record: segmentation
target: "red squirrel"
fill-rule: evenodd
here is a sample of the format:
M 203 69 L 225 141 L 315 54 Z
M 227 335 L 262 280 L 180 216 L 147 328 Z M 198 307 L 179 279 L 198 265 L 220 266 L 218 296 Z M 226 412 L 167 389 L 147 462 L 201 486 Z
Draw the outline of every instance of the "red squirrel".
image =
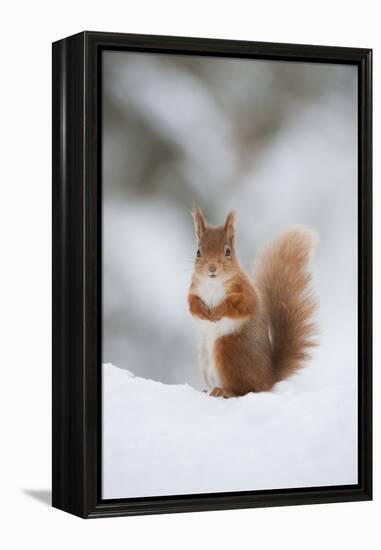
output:
M 235 212 L 229 212 L 223 226 L 212 227 L 206 221 L 200 208 L 192 212 L 196 231 L 197 247 L 194 270 L 188 296 L 190 313 L 200 321 L 202 336 L 200 351 L 200 367 L 213 396 L 236 397 L 252 392 L 268 391 L 277 383 L 298 370 L 309 357 L 309 351 L 316 344 L 314 337 L 316 330 L 313 318 L 317 305 L 311 289 L 311 275 L 306 267 L 316 239 L 312 231 L 304 228 L 289 229 L 264 250 L 255 270 L 255 281 L 244 271 L 239 262 L 235 246 Z

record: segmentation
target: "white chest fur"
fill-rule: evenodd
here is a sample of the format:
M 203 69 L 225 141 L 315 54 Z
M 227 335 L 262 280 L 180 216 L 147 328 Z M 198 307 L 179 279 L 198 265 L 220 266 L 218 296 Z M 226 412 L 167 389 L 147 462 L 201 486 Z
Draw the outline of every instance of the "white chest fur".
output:
M 214 322 L 203 320 L 199 320 L 202 336 L 200 350 L 200 366 L 207 384 L 211 387 L 222 387 L 222 381 L 216 365 L 214 352 L 216 340 L 221 337 L 237 331 L 242 325 L 244 321 L 232 319 L 225 317 L 219 321 Z M 220 304 L 224 299 L 226 295 L 226 289 L 222 281 L 212 279 L 203 281 L 197 288 L 197 294 L 209 308 L 213 308 Z
M 224 284 L 219 278 L 213 279 L 209 278 L 204 280 L 198 285 L 197 290 L 198 295 L 209 308 L 214 308 L 222 302 L 225 297 L 226 293 L 226 289 Z

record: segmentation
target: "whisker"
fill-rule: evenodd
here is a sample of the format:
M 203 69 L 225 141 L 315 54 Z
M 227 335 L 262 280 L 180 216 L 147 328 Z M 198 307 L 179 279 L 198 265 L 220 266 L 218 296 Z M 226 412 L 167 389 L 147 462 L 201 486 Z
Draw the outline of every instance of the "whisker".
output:
M 194 260 L 186 259 L 174 259 L 171 261 L 175 262 L 179 262 L 188 263 L 194 264 Z

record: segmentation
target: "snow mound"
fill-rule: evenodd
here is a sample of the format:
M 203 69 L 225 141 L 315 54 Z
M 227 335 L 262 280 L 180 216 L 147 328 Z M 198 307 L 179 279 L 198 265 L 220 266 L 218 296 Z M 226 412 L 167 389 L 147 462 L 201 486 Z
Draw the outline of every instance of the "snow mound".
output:
M 252 394 L 233 399 L 213 398 L 186 385 L 168 385 L 138 377 L 111 364 L 104 364 L 103 370 L 103 499 L 231 491 L 350 484 L 357 484 L 357 395 L 355 385 L 302 389 L 290 380 L 279 384 L 272 392 Z

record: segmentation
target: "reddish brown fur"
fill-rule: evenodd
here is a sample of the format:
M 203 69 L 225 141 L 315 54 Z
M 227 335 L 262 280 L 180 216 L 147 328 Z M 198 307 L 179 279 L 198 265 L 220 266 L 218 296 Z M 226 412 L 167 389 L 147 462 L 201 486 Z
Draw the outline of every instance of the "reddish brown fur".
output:
M 240 272 L 240 268 L 234 245 L 234 233 L 235 213 L 232 212 L 228 215 L 224 226 L 218 227 L 212 227 L 208 225 L 200 209 L 196 209 L 193 213 L 199 249 L 203 251 L 200 259 L 196 257 L 195 266 L 195 274 L 202 275 L 207 271 L 210 264 L 214 264 L 218 266 L 218 272 L 227 276 L 231 276 Z M 225 256 L 226 247 L 229 247 L 232 253 L 230 257 Z
M 208 307 L 196 293 L 196 284 L 192 282 L 188 296 L 188 303 L 191 314 L 204 320 L 218 321 L 224 317 L 235 319 L 255 317 L 257 302 L 257 298 L 255 290 L 252 284 L 244 273 L 237 273 L 233 278 L 226 291 L 226 297 L 223 302 L 211 310 Z
M 298 370 L 310 356 L 308 351 L 317 344 L 313 338 L 316 333 L 316 326 L 312 318 L 317 308 L 317 302 L 311 290 L 311 276 L 306 267 L 312 249 L 314 245 L 314 239 L 310 232 L 299 229 L 294 229 L 283 234 L 270 246 L 265 251 L 257 268 L 256 282 L 263 298 L 263 303 L 273 337 L 272 360 L 276 381 L 281 380 Z
M 202 300 L 197 295 L 190 292 L 188 295 L 188 301 L 189 307 L 191 314 L 203 320 L 211 320 L 210 315 L 211 314 L 210 310 Z
M 262 333 L 262 338 L 258 339 L 253 325 L 250 323 L 240 331 L 236 333 L 224 336 L 218 339 L 215 345 L 215 357 L 217 365 L 223 384 L 223 388 L 234 393 L 236 395 L 244 395 L 250 392 L 269 391 L 275 382 L 273 374 L 269 351 L 269 343 L 264 330 Z
M 255 317 L 257 305 L 257 298 L 255 290 L 253 286 L 244 273 L 237 273 L 234 277 L 232 282 L 227 289 L 226 297 L 224 301 L 213 309 L 210 313 L 210 320 L 214 321 L 218 321 L 224 317 L 229 317 L 234 319 Z
M 315 329 L 312 317 L 317 305 L 310 291 L 310 275 L 305 267 L 313 244 L 310 232 L 299 229 L 292 230 L 284 234 L 264 252 L 257 270 L 256 285 L 241 268 L 235 249 L 234 213 L 229 213 L 224 226 L 214 228 L 207 224 L 200 210 L 193 213 L 201 258 L 196 258 L 194 273 L 188 299 L 191 314 L 201 319 L 216 322 L 225 317 L 245 321 L 237 331 L 218 338 L 214 346 L 215 363 L 222 382 L 222 388 L 214 388 L 211 395 L 228 397 L 245 394 L 252 391 L 268 391 L 276 383 L 299 369 L 308 357 L 308 351 L 315 344 L 312 339 Z M 209 308 L 197 294 L 198 284 L 208 276 L 211 263 L 216 267 L 216 274 L 225 282 L 225 298 L 215 307 Z M 225 256 L 226 247 L 229 247 L 230 257 Z

